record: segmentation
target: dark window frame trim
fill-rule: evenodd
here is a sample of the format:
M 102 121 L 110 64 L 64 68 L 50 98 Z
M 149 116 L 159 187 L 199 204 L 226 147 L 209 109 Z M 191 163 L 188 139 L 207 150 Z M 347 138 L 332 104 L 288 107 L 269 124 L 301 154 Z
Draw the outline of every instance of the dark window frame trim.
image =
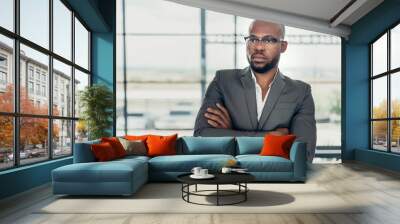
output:
M 14 107 L 14 112 L 0 112 L 0 116 L 7 116 L 13 118 L 13 149 L 14 157 L 13 166 L 9 167 L 1 168 L 0 172 L 19 168 L 36 164 L 60 159 L 73 156 L 75 137 L 75 123 L 80 119 L 75 116 L 75 68 L 89 76 L 89 81 L 88 85 L 92 86 L 91 57 L 91 48 L 92 50 L 91 38 L 92 32 L 87 25 L 65 0 L 58 0 L 67 8 L 71 11 L 71 58 L 70 60 L 54 52 L 53 51 L 53 0 L 48 0 L 49 8 L 49 44 L 48 49 L 39 45 L 20 35 L 20 0 L 13 0 L 13 24 L 14 32 L 0 26 L 0 34 L 13 40 L 13 64 L 12 69 L 14 80 L 14 91 L 13 95 Z M 48 105 L 49 107 L 47 115 L 32 114 L 20 113 L 19 96 L 20 98 L 20 45 L 22 44 L 48 56 L 49 60 L 48 68 L 48 80 L 49 100 Z M 19 146 L 20 148 L 20 118 L 24 117 L 48 119 L 48 134 L 47 138 L 48 144 L 48 157 L 36 162 L 21 164 Z M 53 62 L 55 59 L 71 67 L 71 88 L 72 94 L 71 117 L 57 116 L 52 114 L 53 100 L 52 88 L 53 86 Z M 52 143 L 53 120 L 64 120 L 71 121 L 71 126 L 72 130 L 71 137 L 71 154 L 55 157 L 53 156 Z M 88 32 L 88 70 L 75 63 L 75 18 L 79 21 Z
M 392 121 L 400 120 L 400 117 L 392 117 L 391 104 L 391 92 L 392 88 L 391 83 L 392 75 L 394 75 L 400 71 L 400 67 L 391 69 L 391 32 L 395 27 L 400 26 L 400 19 L 387 28 L 375 38 L 370 42 L 368 43 L 369 51 L 369 79 L 368 77 L 369 85 L 369 149 L 375 151 L 385 152 L 396 155 L 400 154 L 400 152 L 392 152 L 392 140 L 391 131 L 392 127 L 391 125 Z M 373 118 L 373 80 L 386 76 L 387 80 L 387 114 L 386 118 Z M 378 40 L 385 35 L 387 33 L 387 53 L 387 67 L 385 72 L 373 76 L 373 44 Z M 387 143 L 387 147 L 386 151 L 380 150 L 374 148 L 373 139 L 373 122 L 378 121 L 387 121 L 387 137 L 386 141 Z

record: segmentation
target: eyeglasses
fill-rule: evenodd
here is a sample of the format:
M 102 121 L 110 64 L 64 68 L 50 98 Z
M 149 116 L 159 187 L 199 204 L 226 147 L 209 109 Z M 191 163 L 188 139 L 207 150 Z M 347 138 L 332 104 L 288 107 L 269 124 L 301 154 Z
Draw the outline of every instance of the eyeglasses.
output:
M 271 36 L 261 37 L 263 38 L 258 38 L 254 36 L 248 36 L 243 38 L 245 39 L 245 40 L 248 44 L 253 46 L 259 43 L 263 46 L 266 46 L 273 45 L 279 42 L 280 42 L 284 41 Z

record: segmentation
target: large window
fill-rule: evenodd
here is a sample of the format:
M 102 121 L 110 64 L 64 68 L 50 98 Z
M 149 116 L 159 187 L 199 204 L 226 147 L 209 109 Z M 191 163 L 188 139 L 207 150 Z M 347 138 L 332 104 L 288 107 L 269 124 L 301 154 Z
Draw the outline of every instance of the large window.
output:
M 6 169 L 72 155 L 76 123 L 79 119 L 78 107 L 73 105 L 79 104 L 79 91 L 90 84 L 90 33 L 85 25 L 63 0 L 1 0 L 0 7 L 0 162 L 0 170 Z M 80 129 L 80 140 L 86 140 L 87 138 L 85 126 Z M 18 25 L 13 23 L 19 21 Z
M 371 89 L 370 93 L 371 97 L 371 149 L 396 153 L 400 153 L 400 91 L 399 89 L 400 83 L 400 24 L 390 29 L 370 44 L 371 60 L 371 70 L 370 81 Z
M 155 133 L 162 134 L 179 133 L 179 135 L 192 135 L 195 119 L 207 86 L 214 77 L 216 70 L 224 69 L 243 68 L 248 66 L 244 38 L 247 34 L 251 19 L 186 6 L 162 0 L 150 0 L 146 1 L 136 0 L 127 1 L 117 0 L 117 70 L 116 85 L 117 135 Z M 286 39 L 289 43 L 288 50 L 281 56 L 280 69 L 286 75 L 294 79 L 302 80 L 310 84 L 316 106 L 317 130 L 317 157 L 322 155 L 333 162 L 340 158 L 341 130 L 341 39 L 337 37 L 286 26 Z

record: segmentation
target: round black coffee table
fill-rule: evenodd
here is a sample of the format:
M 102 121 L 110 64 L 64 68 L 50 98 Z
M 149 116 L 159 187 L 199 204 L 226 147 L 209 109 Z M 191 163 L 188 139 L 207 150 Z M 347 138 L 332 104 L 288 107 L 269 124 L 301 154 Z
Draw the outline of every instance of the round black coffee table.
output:
M 217 205 L 217 206 L 238 204 L 247 200 L 247 193 L 249 190 L 246 184 L 255 180 L 255 178 L 253 175 L 246 173 L 230 173 L 226 174 L 218 173 L 213 174 L 215 177 L 211 179 L 194 179 L 190 177 L 191 173 L 186 174 L 178 175 L 177 180 L 182 183 L 181 192 L 182 190 L 182 199 L 187 202 L 190 203 L 202 205 Z M 190 196 L 216 197 L 216 204 L 206 204 L 194 202 L 190 200 Z M 241 196 L 239 200 L 229 203 L 221 203 L 221 197 L 229 197 L 232 196 Z M 198 190 L 196 185 L 216 185 L 216 190 Z M 238 186 L 237 190 L 228 190 L 220 189 L 220 185 L 234 185 Z M 190 186 L 194 186 L 192 185 L 196 186 L 194 191 L 190 191 Z M 215 194 L 206 194 L 204 193 L 215 192 Z

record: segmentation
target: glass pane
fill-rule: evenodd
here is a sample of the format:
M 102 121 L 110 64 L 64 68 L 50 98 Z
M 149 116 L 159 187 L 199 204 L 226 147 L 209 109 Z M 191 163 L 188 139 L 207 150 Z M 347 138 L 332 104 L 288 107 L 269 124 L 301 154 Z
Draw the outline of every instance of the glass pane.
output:
M 13 25 L 14 9 L 13 2 L 15 1 L 11 0 L 1 0 L 0 3 L 0 26 L 9 30 L 12 31 L 14 30 Z
M 399 68 L 400 66 L 400 24 L 391 30 L 391 69 Z
M 126 29 L 126 33 L 182 33 L 200 33 L 200 9 L 197 8 L 162 0 L 131 0 L 126 2 L 126 20 L 127 24 Z
M 393 152 L 400 153 L 400 120 L 395 120 L 391 121 L 391 151 Z
M 249 64 L 246 55 L 246 46 L 244 43 L 244 37 L 249 35 L 249 29 L 250 23 L 253 21 L 250 19 L 241 17 L 237 17 L 237 40 L 239 43 L 237 46 L 237 64 L 238 68 L 243 68 L 249 66 Z M 293 53 L 298 52 L 296 51 L 293 50 L 285 52 L 285 56 L 288 53 L 292 52 Z M 293 46 L 290 47 L 294 47 L 294 44 Z
M 234 33 L 234 16 L 232 15 L 215 12 L 207 10 L 206 13 L 206 34 L 229 34 L 233 35 Z
M 373 52 L 372 53 L 372 59 L 373 75 L 381 74 L 382 73 L 387 71 L 387 34 L 386 34 L 381 37 L 374 43 L 373 42 L 372 48 Z
M 373 88 L 373 94 L 372 92 L 373 100 L 372 98 L 373 104 L 373 113 L 372 118 L 387 118 L 387 77 L 385 76 L 380 78 L 372 80 Z
M 45 160 L 49 158 L 48 147 L 48 119 L 39 118 L 22 117 L 20 120 L 20 163 L 23 164 L 33 163 L 38 161 Z
M 79 121 L 75 121 L 75 143 L 87 141 L 88 139 L 88 131 L 86 123 L 84 120 L 77 120 Z
M 373 121 L 372 124 L 372 129 L 373 149 L 385 151 L 387 151 L 387 121 Z
M 86 29 L 76 17 L 75 19 L 75 63 L 81 66 L 86 69 L 89 69 L 89 33 Z
M 14 112 L 14 92 L 13 61 L 13 40 L 6 37 L 0 34 L 0 112 Z
M 53 151 L 53 157 L 58 157 L 72 154 L 72 121 L 70 120 L 53 120 Z
M 89 75 L 80 71 L 80 70 L 75 69 L 75 117 L 79 117 L 81 113 L 81 107 L 79 106 L 80 102 L 80 97 L 81 91 L 83 91 L 89 84 Z
M 53 51 L 71 61 L 72 41 L 71 43 L 72 33 L 72 23 L 71 25 L 72 12 L 59 0 L 53 0 L 53 18 L 54 16 L 53 23 Z
M 54 59 L 53 62 L 53 92 L 52 90 L 53 96 L 53 115 L 65 117 L 72 117 L 72 78 L 71 71 L 72 73 L 71 67 L 59 61 Z
M 399 90 L 400 82 L 400 72 L 396 73 L 391 75 L 391 116 L 394 117 L 400 118 L 400 88 Z
M 234 54 L 234 45 L 232 44 L 207 44 L 206 50 L 207 54 L 206 59 L 207 67 L 206 65 L 207 70 L 206 75 L 207 75 L 206 80 L 207 78 L 207 87 L 211 80 L 213 80 L 216 71 L 218 70 L 230 68 L 234 68 L 235 55 Z
M 9 116 L 0 116 L 0 166 L 0 170 L 5 168 L 12 167 L 14 163 L 13 148 L 13 128 L 14 130 L 13 122 L 13 118 Z
M 28 0 L 20 0 L 20 31 L 22 36 L 39 45 L 43 47 L 48 48 L 49 44 L 49 0 L 34 0 L 36 1 Z
M 127 62 L 136 62 L 134 63 L 126 64 L 129 69 L 129 73 L 127 77 L 127 81 L 141 81 L 162 82 L 174 80 L 185 81 L 192 81 L 200 79 L 200 37 L 165 36 L 161 35 L 159 36 L 128 36 L 126 45 L 127 49 Z M 157 51 L 157 58 L 163 58 L 155 63 L 154 49 L 164 49 L 161 51 Z
M 36 114 L 47 115 L 48 113 L 49 102 L 48 83 L 48 64 L 49 58 L 48 56 L 37 51 L 22 44 L 21 43 L 20 76 L 21 87 L 20 92 L 20 107 L 21 113 L 30 114 Z

